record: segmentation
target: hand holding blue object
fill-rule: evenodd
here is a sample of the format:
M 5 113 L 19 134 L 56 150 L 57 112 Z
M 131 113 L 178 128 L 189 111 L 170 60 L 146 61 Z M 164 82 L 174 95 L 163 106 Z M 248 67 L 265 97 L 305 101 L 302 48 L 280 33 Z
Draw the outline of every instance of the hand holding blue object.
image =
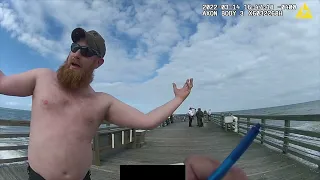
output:
M 242 155 L 252 143 L 254 139 L 255 139 L 259 132 L 260 126 L 260 124 L 259 123 L 254 126 L 251 129 L 247 134 L 241 141 L 239 144 L 231 153 L 223 162 L 212 174 L 208 179 L 209 180 L 221 180 L 226 174 L 229 170 L 236 162 Z

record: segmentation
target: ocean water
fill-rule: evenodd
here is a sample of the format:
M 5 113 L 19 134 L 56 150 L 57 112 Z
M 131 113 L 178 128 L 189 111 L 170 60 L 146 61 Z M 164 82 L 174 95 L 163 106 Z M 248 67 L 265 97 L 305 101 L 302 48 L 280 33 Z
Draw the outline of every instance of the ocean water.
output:
M 252 115 L 256 114 L 263 115 L 296 115 L 315 114 L 320 114 L 320 100 L 317 100 L 313 101 L 302 103 L 288 105 L 282 106 L 272 107 L 255 109 L 236 111 L 229 111 L 235 114 Z
M 237 111 L 229 111 L 234 114 L 251 115 L 257 114 L 262 115 L 292 115 L 315 114 L 320 114 L 320 100 L 315 101 L 297 104 L 276 107 L 256 109 Z M 31 120 L 31 113 L 30 111 L 1 108 L 0 109 L 0 119 L 7 120 Z M 313 131 L 320 132 L 320 122 L 312 121 L 298 122 L 292 121 L 290 125 L 294 128 Z M 17 145 L 23 145 L 28 143 L 29 138 L 0 138 L 0 146 Z M 21 151 L 0 151 L 0 159 L 14 158 L 17 157 L 26 156 L 27 154 L 26 149 Z M 21 132 L 28 132 L 30 128 L 26 127 L 10 127 L 0 126 L 0 133 Z M 320 138 L 313 138 L 296 135 L 295 139 L 306 142 L 314 144 L 320 147 Z M 283 121 L 267 121 L 266 123 L 271 125 L 284 126 Z M 310 150 L 300 149 L 298 150 L 305 151 L 309 151 L 305 153 L 311 153 L 312 157 L 320 158 L 320 152 L 311 152 Z M 279 132 L 275 131 L 271 133 L 275 133 L 278 134 Z M 100 127 L 105 127 L 104 125 Z M 255 120 L 252 121 L 255 122 Z
M 7 120 L 30 120 L 31 118 L 31 112 L 26 110 L 21 110 L 2 108 L 0 106 L 0 119 Z M 12 127 L 0 126 L 0 133 L 7 132 L 27 132 L 29 131 L 29 127 Z M 1 139 L 0 142 L 1 144 Z
M 255 109 L 236 111 L 227 111 L 233 113 L 231 114 L 252 115 L 299 115 L 316 114 L 320 114 L 320 99 L 315 101 L 308 102 L 302 103 L 289 105 L 274 107 Z M 291 121 L 290 124 L 291 127 L 294 128 L 312 131 L 319 132 L 320 132 L 320 122 L 308 121 Z M 284 126 L 284 121 L 270 120 L 269 120 L 265 123 L 271 125 Z M 251 120 L 254 122 L 261 122 L 259 121 Z

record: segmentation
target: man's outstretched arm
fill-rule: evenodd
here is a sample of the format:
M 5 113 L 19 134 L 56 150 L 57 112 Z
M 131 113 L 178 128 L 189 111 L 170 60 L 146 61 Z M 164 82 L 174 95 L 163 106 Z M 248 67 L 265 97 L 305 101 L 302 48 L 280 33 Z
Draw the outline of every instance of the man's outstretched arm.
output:
M 111 102 L 106 115 L 107 120 L 114 124 L 125 127 L 145 129 L 152 129 L 157 127 L 164 121 L 180 106 L 190 93 L 193 86 L 193 79 L 188 79 L 183 88 L 177 89 L 174 83 L 173 86 L 175 96 L 172 100 L 165 104 L 157 108 L 146 114 L 145 114 L 134 108 L 130 106 L 111 96 L 108 98 Z
M 26 72 L 9 76 L 5 76 L 0 70 L 0 94 L 12 96 L 16 96 L 23 97 L 33 95 L 34 87 L 35 89 L 37 75 L 42 71 L 45 71 L 42 69 L 35 69 Z
M 132 107 L 128 105 L 113 97 L 111 97 L 112 99 L 108 112 L 106 117 L 108 121 L 119 126 L 125 127 L 145 129 L 151 129 L 155 128 L 161 124 L 163 122 L 182 104 L 183 100 L 177 97 L 173 99 L 167 103 L 157 108 L 146 114 L 143 113 L 135 108 Z

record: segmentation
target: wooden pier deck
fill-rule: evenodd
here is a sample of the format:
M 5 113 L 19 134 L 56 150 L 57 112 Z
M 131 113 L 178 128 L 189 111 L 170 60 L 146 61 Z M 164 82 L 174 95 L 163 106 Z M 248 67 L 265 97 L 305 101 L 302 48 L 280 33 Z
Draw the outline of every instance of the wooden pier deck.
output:
M 119 179 L 120 165 L 127 164 L 171 164 L 183 162 L 186 157 L 190 155 L 207 155 L 222 161 L 233 149 L 239 142 L 241 138 L 239 134 L 231 132 L 226 132 L 220 127 L 212 122 L 209 122 L 206 126 L 201 128 L 197 127 L 188 127 L 188 122 L 176 122 L 166 127 L 158 128 L 147 133 L 146 138 L 146 144 L 141 148 L 131 149 L 118 153 L 111 157 L 107 158 L 101 160 L 101 166 L 92 166 L 92 180 Z M 313 169 L 276 151 L 267 148 L 259 143 L 253 143 L 236 164 L 239 167 L 243 168 L 250 179 L 255 180 L 320 180 L 319 169 Z M 26 164 L 16 164 L 14 165 L 8 165 L 0 166 L 0 180 L 23 180 L 27 179 Z

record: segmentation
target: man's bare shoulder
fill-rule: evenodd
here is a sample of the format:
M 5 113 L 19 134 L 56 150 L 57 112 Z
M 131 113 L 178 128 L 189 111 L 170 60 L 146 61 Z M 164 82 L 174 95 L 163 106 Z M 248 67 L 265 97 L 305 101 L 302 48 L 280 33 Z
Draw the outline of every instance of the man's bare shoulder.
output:
M 43 77 L 45 75 L 52 74 L 55 72 L 50 69 L 46 68 L 37 68 L 35 69 L 34 69 L 27 71 L 23 73 L 21 73 L 22 76 L 26 76 L 35 78 L 37 79 L 39 77 Z
M 108 103 L 112 102 L 115 98 L 111 95 L 107 93 L 103 92 L 95 92 L 95 94 L 98 99 Z
M 38 68 L 33 70 L 35 74 L 37 81 L 43 79 L 41 80 L 47 79 L 54 76 L 56 73 L 56 72 L 50 69 L 46 68 Z
M 39 68 L 35 69 L 32 71 L 38 75 L 52 74 L 55 73 L 53 70 L 46 68 Z
M 109 94 L 102 92 L 94 92 L 96 101 L 99 102 L 96 104 L 100 104 L 101 107 L 103 107 L 103 110 L 104 108 L 107 113 L 109 109 L 112 104 L 115 100 L 115 98 Z

